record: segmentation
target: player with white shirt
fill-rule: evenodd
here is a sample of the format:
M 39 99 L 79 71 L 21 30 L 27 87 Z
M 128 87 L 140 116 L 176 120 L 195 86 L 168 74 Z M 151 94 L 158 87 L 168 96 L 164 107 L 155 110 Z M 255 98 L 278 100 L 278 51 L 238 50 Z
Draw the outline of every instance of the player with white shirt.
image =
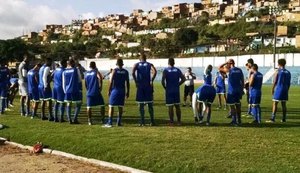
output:
M 30 114 L 29 112 L 31 111 L 29 109 L 30 105 L 30 101 L 28 95 L 28 88 L 27 79 L 28 65 L 29 59 L 27 55 L 24 55 L 24 59 L 23 60 L 20 64 L 18 68 L 18 78 L 19 90 L 20 98 L 21 112 L 21 116 L 26 116 Z

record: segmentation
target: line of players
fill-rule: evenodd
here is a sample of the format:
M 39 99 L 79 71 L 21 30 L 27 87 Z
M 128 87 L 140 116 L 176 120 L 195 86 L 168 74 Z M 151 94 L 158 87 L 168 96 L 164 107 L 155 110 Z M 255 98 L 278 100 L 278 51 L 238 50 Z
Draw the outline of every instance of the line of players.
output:
M 75 65 L 75 61 L 71 59 L 67 61 L 62 59 L 60 67 L 55 68 L 53 73 L 50 72 L 50 67 L 52 63 L 51 59 L 46 59 L 44 64 L 36 64 L 32 69 L 28 71 L 28 58 L 26 56 L 19 67 L 19 80 L 21 100 L 21 115 L 25 116 L 30 114 L 33 119 L 37 114 L 39 102 L 41 102 L 41 119 L 47 119 L 51 121 L 60 122 L 64 122 L 64 113 L 66 108 L 67 119 L 71 123 L 78 123 L 78 116 L 81 108 L 82 100 L 82 78 L 80 70 Z M 235 66 L 234 60 L 230 59 L 219 67 L 219 75 L 216 80 L 217 92 L 213 85 L 212 76 L 211 72 L 213 67 L 210 65 L 206 68 L 204 76 L 204 84 L 196 90 L 193 96 L 193 106 L 195 121 L 202 122 L 205 114 L 207 118 L 206 124 L 209 125 L 211 117 L 211 105 L 215 98 L 216 94 L 225 96 L 226 92 L 224 78 L 228 76 L 228 89 L 226 101 L 230 108 L 230 116 L 232 120 L 231 124 L 236 125 L 241 124 L 241 99 L 243 94 L 244 82 L 244 76 L 242 70 Z M 155 125 L 154 119 L 153 102 L 153 85 L 157 72 L 153 64 L 147 62 L 146 57 L 143 53 L 139 62 L 135 64 L 132 73 L 137 89 L 136 96 L 136 100 L 139 106 L 140 118 L 140 126 L 145 126 L 145 111 L 144 106 L 147 104 L 150 116 L 150 125 Z M 117 68 L 112 70 L 108 94 L 109 96 L 109 108 L 108 119 L 104 127 L 112 127 L 113 121 L 114 107 L 118 107 L 117 125 L 121 126 L 124 103 L 130 92 L 129 74 L 127 70 L 123 68 L 123 59 L 117 59 Z M 165 90 L 166 104 L 169 110 L 170 125 L 174 126 L 174 107 L 175 107 L 177 119 L 177 124 L 181 125 L 180 94 L 180 85 L 186 81 L 186 78 L 178 68 L 174 67 L 175 63 L 175 59 L 171 58 L 168 61 L 168 67 L 164 69 L 161 83 Z M 101 106 L 100 111 L 103 123 L 105 123 L 105 115 L 104 100 L 101 93 L 103 78 L 96 66 L 95 62 L 90 62 L 90 70 L 85 73 L 85 80 L 87 103 L 88 124 L 92 124 L 91 118 L 92 114 L 92 108 L 95 106 Z M 286 104 L 291 77 L 289 71 L 284 68 L 286 63 L 284 59 L 278 59 L 278 65 L 279 69 L 275 75 L 272 91 L 273 97 L 273 111 L 272 116 L 269 122 L 275 122 L 278 102 L 281 102 L 283 110 L 283 116 L 282 121 L 286 122 Z M 262 80 L 263 76 L 258 70 L 258 66 L 252 63 L 251 69 L 249 69 L 249 96 L 250 112 L 254 117 L 254 122 L 261 123 L 261 112 L 260 108 Z M 9 79 L 8 68 L 2 65 L 0 71 L 0 87 L 1 95 L 5 95 L 6 88 L 2 85 Z M 45 113 L 46 103 L 48 103 L 49 116 L 46 118 Z M 72 105 L 76 105 L 73 117 L 71 117 Z M 32 112 L 29 111 L 30 100 L 32 104 Z M 53 90 L 51 90 L 50 83 L 53 79 Z M 54 111 L 52 111 L 52 99 L 54 103 Z

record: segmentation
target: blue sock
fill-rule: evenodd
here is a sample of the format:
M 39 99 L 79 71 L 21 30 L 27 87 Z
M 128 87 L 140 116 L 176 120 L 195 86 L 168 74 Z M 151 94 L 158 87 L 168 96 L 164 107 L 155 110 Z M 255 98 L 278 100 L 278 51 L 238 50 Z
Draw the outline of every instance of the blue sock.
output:
M 139 104 L 139 109 L 140 115 L 141 121 L 140 119 L 140 124 L 145 124 L 145 115 L 144 104 Z
M 233 124 L 237 124 L 237 115 L 232 113 L 231 112 L 232 118 L 232 122 Z
M 254 106 L 252 109 L 252 114 L 255 121 L 259 121 L 258 120 L 257 114 L 258 116 L 257 107 L 258 106 Z
M 154 123 L 154 116 L 153 103 L 149 103 L 148 106 L 148 108 L 150 116 L 150 120 L 153 125 Z
M 58 115 L 59 103 L 56 102 L 54 106 L 54 117 L 56 120 L 58 116 L 56 115 Z
M 72 121 L 70 116 L 71 114 L 71 110 L 70 106 L 68 106 L 66 107 L 67 113 L 67 117 L 68 121 Z
M 211 111 L 208 111 L 207 116 L 207 123 L 210 123 L 211 115 Z
M 61 103 L 60 106 L 60 119 L 63 120 L 64 118 L 65 107 L 64 104 Z
M 276 116 L 275 113 L 272 113 L 271 118 L 271 120 L 275 121 Z
M 257 112 L 256 117 L 258 122 L 260 123 L 261 121 L 261 109 L 259 104 L 256 108 L 256 114 Z
M 108 120 L 107 124 L 112 125 L 112 121 L 113 121 L 112 117 L 109 117 Z
M 117 120 L 117 124 L 120 125 L 121 125 L 122 117 L 122 115 L 118 115 Z
M 248 113 L 246 114 L 251 115 L 252 112 L 250 111 L 252 110 L 251 107 L 253 106 L 248 106 Z
M 1 107 L 0 112 L 4 112 L 5 109 L 4 104 L 5 106 L 4 99 L 2 98 L 0 99 L 1 105 Z
M 80 112 L 81 106 L 81 104 L 77 104 L 75 110 L 74 117 L 74 121 L 77 121 L 78 116 Z

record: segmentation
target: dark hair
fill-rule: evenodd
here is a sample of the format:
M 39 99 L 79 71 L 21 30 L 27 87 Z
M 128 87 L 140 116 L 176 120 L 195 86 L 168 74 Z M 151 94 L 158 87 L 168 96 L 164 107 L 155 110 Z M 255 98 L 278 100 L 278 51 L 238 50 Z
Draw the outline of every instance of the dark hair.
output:
M 191 71 L 192 71 L 191 67 L 186 68 Z
M 66 67 L 67 65 L 67 61 L 68 60 L 64 59 L 60 61 L 60 63 L 62 67 Z
M 68 60 L 68 65 L 70 65 L 72 67 L 76 66 L 75 65 L 75 61 L 73 59 L 69 59 L 71 60 Z
M 258 70 L 258 65 L 257 64 L 253 64 L 252 67 L 253 69 Z
M 140 59 L 141 58 L 142 60 L 146 60 L 146 56 L 145 53 L 141 53 Z
M 118 57 L 116 65 L 121 66 L 125 65 L 123 63 L 123 59 L 119 58 Z
M 235 64 L 235 61 L 232 59 L 230 59 L 226 62 L 229 64 Z
M 169 58 L 168 60 L 168 64 L 172 66 L 174 66 L 175 62 L 174 58 Z
M 254 60 L 251 58 L 247 60 L 247 63 L 253 65 L 254 64 Z
M 286 64 L 286 60 L 284 59 L 278 59 L 278 64 L 282 66 L 285 66 Z
M 40 62 L 35 65 L 40 68 L 42 66 L 42 62 L 41 64 Z
M 90 68 L 95 69 L 96 68 L 96 64 L 93 60 L 91 63 L 90 61 Z

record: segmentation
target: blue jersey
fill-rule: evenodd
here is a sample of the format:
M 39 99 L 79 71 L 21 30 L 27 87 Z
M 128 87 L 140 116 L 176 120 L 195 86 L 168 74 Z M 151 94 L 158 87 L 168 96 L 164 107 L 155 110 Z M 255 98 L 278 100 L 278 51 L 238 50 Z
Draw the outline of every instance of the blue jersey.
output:
M 244 77 L 243 73 L 241 69 L 236 67 L 234 67 L 230 69 L 228 77 L 228 93 L 231 94 L 236 94 L 234 93 L 242 94 L 243 92 L 244 81 Z
M 87 71 L 85 75 L 85 83 L 87 91 L 86 94 L 88 96 L 98 96 L 100 92 L 100 87 L 99 80 L 98 75 L 97 77 L 98 71 L 96 70 L 89 70 L 91 71 Z
M 208 73 L 204 75 L 204 84 L 211 85 L 212 85 L 212 76 L 211 72 L 208 72 Z
M 140 62 L 136 64 L 137 74 L 137 82 L 139 85 L 141 87 L 150 85 L 151 77 L 151 70 L 152 64 L 144 61 L 145 62 Z
M 27 74 L 28 87 L 28 91 L 29 93 L 38 92 L 38 88 L 39 82 L 38 84 L 39 78 L 39 72 L 37 70 L 31 69 Z
M 81 84 L 78 73 L 78 69 L 76 68 L 67 68 L 63 73 L 64 83 L 65 93 L 70 94 L 80 92 L 80 86 Z
M 47 67 L 50 68 L 44 64 L 40 69 L 39 72 L 39 88 L 45 88 L 48 86 L 44 86 L 44 82 L 43 79 L 46 67 L 47 69 Z M 51 75 L 47 76 L 47 80 L 49 83 L 50 76 Z
M 59 67 L 55 69 L 53 77 L 53 87 L 56 88 L 62 88 L 62 76 L 65 69 L 63 67 Z
M 175 67 L 169 67 L 164 69 L 164 73 L 166 78 L 166 89 L 167 93 L 179 93 L 180 89 L 180 85 L 179 87 L 180 80 L 179 79 L 181 78 L 182 74 L 181 70 Z
M 6 67 L 0 67 L 0 84 L 3 85 L 8 85 L 9 83 L 10 77 L 10 73 L 8 68 Z
M 13 85 L 14 84 L 18 84 L 18 78 L 11 78 L 10 80 L 10 84 Z
M 251 86 L 249 92 L 250 90 L 250 95 L 253 96 L 261 96 L 261 91 L 263 79 L 263 77 L 262 73 L 258 72 L 254 73 L 252 73 L 254 77 L 253 79 L 254 81 L 253 80 L 253 85 Z
M 289 71 L 284 68 L 280 69 L 278 69 L 277 79 L 276 90 L 277 93 L 286 92 L 288 92 L 290 85 L 291 79 L 291 75 Z
M 216 85 L 220 87 L 225 87 L 225 81 L 223 76 L 222 73 L 218 72 L 216 74 Z
M 129 75 L 128 71 L 122 68 L 123 69 L 117 68 L 114 69 L 114 74 L 112 78 L 112 89 L 116 89 L 122 91 L 126 92 L 125 91 L 125 81 L 129 80 Z

